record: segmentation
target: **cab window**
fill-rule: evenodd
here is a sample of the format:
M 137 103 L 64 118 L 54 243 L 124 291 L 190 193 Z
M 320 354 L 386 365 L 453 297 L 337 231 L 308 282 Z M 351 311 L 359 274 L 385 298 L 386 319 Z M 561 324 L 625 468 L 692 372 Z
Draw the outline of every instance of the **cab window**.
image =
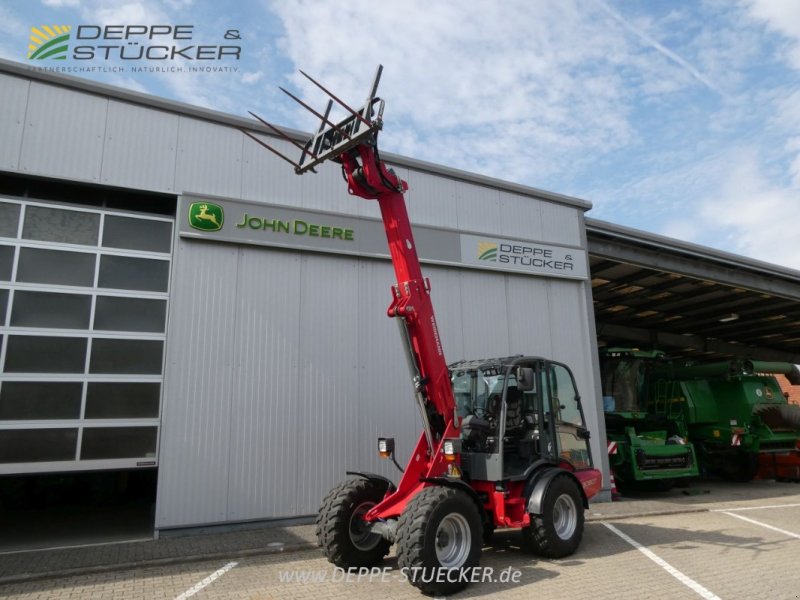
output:
M 551 394 L 552 408 L 555 417 L 558 436 L 559 456 L 568 461 L 576 468 L 587 468 L 591 466 L 589 459 L 588 440 L 582 438 L 579 434 L 585 427 L 580 408 L 579 400 L 571 374 L 563 365 L 551 364 L 549 368 L 549 385 Z

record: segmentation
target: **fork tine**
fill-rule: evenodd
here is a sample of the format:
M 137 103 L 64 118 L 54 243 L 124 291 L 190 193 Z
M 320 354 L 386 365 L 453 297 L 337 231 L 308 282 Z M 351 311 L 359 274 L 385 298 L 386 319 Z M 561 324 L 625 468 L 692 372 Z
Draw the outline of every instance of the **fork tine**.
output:
M 257 115 L 251 111 L 248 111 L 253 117 L 279 135 L 283 139 L 289 142 L 298 148 L 304 153 L 308 154 L 314 158 L 317 158 L 317 155 L 311 152 L 304 147 L 299 144 L 294 140 L 289 137 L 278 128 L 270 123 L 261 118 Z
M 300 165 L 299 165 L 284 155 L 244 129 L 240 129 L 240 131 L 265 148 L 292 165 L 296 169 L 300 169 Z
M 345 138 L 351 139 L 350 135 L 348 134 L 322 114 L 318 112 L 293 94 L 284 88 L 279 86 L 282 91 L 316 116 L 328 124 Z
M 370 121 L 364 118 L 361 114 L 350 107 L 331 92 L 303 71 L 299 69 L 299 72 L 339 104 L 365 124 L 370 126 Z

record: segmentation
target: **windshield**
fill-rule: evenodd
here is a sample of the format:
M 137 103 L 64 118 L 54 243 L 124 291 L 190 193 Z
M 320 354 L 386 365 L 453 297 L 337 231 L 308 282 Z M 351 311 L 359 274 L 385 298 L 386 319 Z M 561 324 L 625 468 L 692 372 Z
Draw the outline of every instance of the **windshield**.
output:
M 603 392 L 604 410 L 608 412 L 630 412 L 643 411 L 644 407 L 641 402 L 644 382 L 644 361 L 636 358 L 621 358 L 619 359 L 606 359 L 602 367 Z
M 484 417 L 499 407 L 499 402 L 490 401 L 496 395 L 501 397 L 506 379 L 505 373 L 498 373 L 497 369 L 486 370 L 476 369 L 474 370 L 456 370 L 451 373 L 451 381 L 459 416 L 464 417 L 470 415 Z M 513 375 L 510 375 L 510 383 L 516 386 L 516 381 Z

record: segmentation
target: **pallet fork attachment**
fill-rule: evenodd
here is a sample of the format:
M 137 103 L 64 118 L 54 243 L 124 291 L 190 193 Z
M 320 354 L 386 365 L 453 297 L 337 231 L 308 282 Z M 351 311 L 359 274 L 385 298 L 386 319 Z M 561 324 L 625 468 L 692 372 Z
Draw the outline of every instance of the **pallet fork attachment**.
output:
M 384 124 L 382 118 L 385 102 L 376 96 L 378 86 L 382 71 L 382 66 L 378 66 L 366 103 L 360 110 L 356 110 L 345 103 L 302 70 L 301 74 L 330 97 L 324 113 L 320 113 L 285 88 L 279 87 L 285 94 L 321 120 L 319 130 L 302 146 L 285 134 L 278 128 L 250 112 L 251 115 L 285 140 L 298 147 L 302 151 L 298 161 L 294 161 L 246 131 L 242 131 L 257 142 L 294 166 L 296 174 L 303 174 L 309 171 L 314 172 L 314 167 L 327 160 L 342 162 L 341 155 L 348 150 L 355 148 L 363 144 L 375 145 L 378 133 Z M 346 109 L 351 115 L 338 123 L 329 120 L 334 101 Z

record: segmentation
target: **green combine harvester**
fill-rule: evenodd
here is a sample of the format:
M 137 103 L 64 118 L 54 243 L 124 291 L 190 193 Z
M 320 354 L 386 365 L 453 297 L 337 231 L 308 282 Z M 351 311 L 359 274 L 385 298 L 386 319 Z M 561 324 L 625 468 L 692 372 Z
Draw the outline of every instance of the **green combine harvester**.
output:
M 650 400 L 651 371 L 670 363 L 664 352 L 622 348 L 603 348 L 600 353 L 604 411 L 610 463 L 617 484 L 622 490 L 637 489 L 664 491 L 669 489 L 680 479 L 698 475 L 698 465 L 693 445 L 689 442 L 688 427 L 683 414 L 656 410 Z
M 686 423 L 690 439 L 695 446 L 701 470 L 733 481 L 749 481 L 757 475 L 760 466 L 773 476 L 791 478 L 792 468 L 796 471 L 800 463 L 798 444 L 800 437 L 800 406 L 789 404 L 775 378 L 777 374 L 785 375 L 792 385 L 800 385 L 800 371 L 797 366 L 789 363 L 754 361 L 733 361 L 683 366 L 673 363 L 660 364 L 650 371 L 646 394 L 649 410 L 668 419 Z M 767 467 L 771 464 L 778 468 L 771 473 Z

